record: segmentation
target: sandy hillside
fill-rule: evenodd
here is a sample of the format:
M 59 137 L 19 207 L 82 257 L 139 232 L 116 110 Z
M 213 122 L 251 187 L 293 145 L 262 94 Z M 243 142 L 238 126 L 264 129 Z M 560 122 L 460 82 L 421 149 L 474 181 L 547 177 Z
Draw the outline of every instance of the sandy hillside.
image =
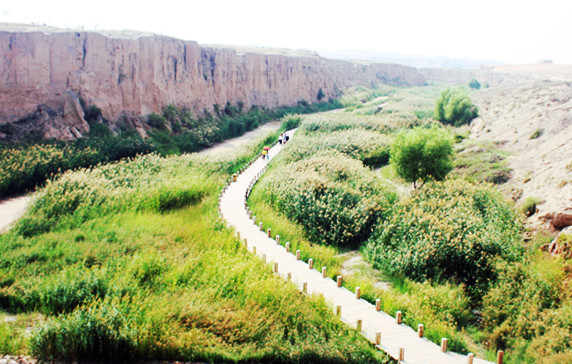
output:
M 471 139 L 479 140 L 504 141 L 502 148 L 512 153 L 509 159 L 513 172 L 513 177 L 501 190 L 524 201 L 527 197 L 535 197 L 545 201 L 538 205 L 538 212 L 528 220 L 534 225 L 543 224 L 552 213 L 560 214 L 569 211 L 572 216 L 572 71 L 572 67 L 564 67 L 548 68 L 550 72 L 543 73 L 544 64 L 535 68 L 531 66 L 513 69 L 512 72 L 527 74 L 520 81 L 475 92 L 472 97 L 479 108 L 480 117 L 474 120 L 471 125 Z

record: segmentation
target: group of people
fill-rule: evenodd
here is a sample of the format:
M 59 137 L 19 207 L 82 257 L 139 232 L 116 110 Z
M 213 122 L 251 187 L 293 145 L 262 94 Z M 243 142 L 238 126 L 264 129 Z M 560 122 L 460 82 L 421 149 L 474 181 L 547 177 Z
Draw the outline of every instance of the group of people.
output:
M 284 145 L 282 144 L 286 144 L 289 140 L 289 136 L 288 133 L 284 132 L 285 133 L 281 133 L 278 139 L 279 144 Z M 269 149 L 268 147 L 264 147 L 264 149 L 262 152 L 262 159 L 265 160 L 269 160 Z
M 278 139 L 279 144 L 285 144 L 287 143 L 289 139 L 289 135 L 285 132 L 283 134 L 282 132 Z

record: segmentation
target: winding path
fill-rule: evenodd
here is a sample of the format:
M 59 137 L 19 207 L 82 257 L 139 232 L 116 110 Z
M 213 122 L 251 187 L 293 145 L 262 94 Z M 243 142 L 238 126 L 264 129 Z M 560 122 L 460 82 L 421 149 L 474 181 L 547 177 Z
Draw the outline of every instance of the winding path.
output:
M 339 288 L 337 282 L 323 277 L 322 273 L 300 260 L 279 243 L 279 238 L 273 240 L 268 232 L 261 231 L 258 224 L 261 219 L 251 220 L 246 209 L 246 198 L 253 184 L 265 170 L 268 162 L 258 158 L 238 176 L 237 181 L 229 184 L 223 191 L 219 199 L 219 212 L 229 225 L 235 228 L 241 238 L 245 238 L 248 249 L 272 265 L 275 272 L 283 277 L 296 283 L 300 290 L 310 294 L 321 294 L 329 301 L 334 312 L 340 315 L 341 319 L 351 327 L 360 329 L 362 334 L 379 348 L 402 363 L 429 364 L 445 363 L 450 364 L 490 364 L 491 362 L 447 351 L 443 352 L 439 346 L 424 338 L 420 338 L 418 332 L 403 324 L 397 324 L 396 319 L 381 311 L 365 300 L 356 298 L 357 294 L 351 292 L 344 288 Z M 281 151 L 282 145 L 276 145 L 270 149 L 270 159 Z

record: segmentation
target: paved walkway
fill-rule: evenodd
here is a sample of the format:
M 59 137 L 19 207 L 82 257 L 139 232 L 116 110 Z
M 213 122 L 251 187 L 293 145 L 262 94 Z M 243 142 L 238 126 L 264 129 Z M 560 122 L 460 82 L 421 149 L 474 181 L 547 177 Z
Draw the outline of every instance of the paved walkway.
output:
M 29 195 L 24 195 L 26 196 L 15 197 L 0 201 L 0 233 L 6 230 L 18 219 L 24 214 L 26 210 L 31 198 Z
M 259 219 L 254 223 L 249 217 L 245 208 L 246 194 L 254 181 L 264 172 L 268 162 L 259 158 L 240 175 L 237 181 L 230 184 L 221 195 L 219 207 L 221 215 L 247 242 L 247 248 L 273 266 L 276 272 L 287 279 L 292 279 L 301 289 L 309 294 L 322 294 L 331 304 L 334 312 L 341 311 L 341 319 L 355 329 L 361 319 L 361 333 L 373 343 L 378 343 L 377 347 L 391 355 L 395 360 L 400 360 L 400 350 L 404 350 L 402 363 L 436 364 L 440 363 L 471 364 L 470 357 L 450 352 L 442 352 L 441 347 L 424 338 L 420 338 L 417 332 L 405 325 L 396 323 L 396 319 L 381 311 L 377 311 L 375 306 L 364 300 L 356 298 L 356 294 L 338 286 L 333 280 L 322 276 L 321 267 L 310 269 L 308 264 L 296 259 L 296 255 L 286 251 L 285 247 L 279 244 L 258 228 Z M 271 158 L 281 151 L 282 145 L 276 145 L 270 151 Z M 474 358 L 473 363 L 479 364 L 492 363 L 481 359 Z

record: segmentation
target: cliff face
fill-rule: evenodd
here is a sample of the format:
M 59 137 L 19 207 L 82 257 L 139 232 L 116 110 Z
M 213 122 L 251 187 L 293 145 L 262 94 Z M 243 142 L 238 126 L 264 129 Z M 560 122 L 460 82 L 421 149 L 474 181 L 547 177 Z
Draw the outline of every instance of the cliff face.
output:
M 88 105 L 98 105 L 107 119 L 116 120 L 125 113 L 139 115 L 160 111 L 165 105 L 172 104 L 190 108 L 199 114 L 217 104 L 223 106 L 228 102 L 234 104 L 241 102 L 247 107 L 254 105 L 269 107 L 292 105 L 301 100 L 316 102 L 320 87 L 328 98 L 336 95 L 337 90 L 356 85 L 369 86 L 373 83 L 393 83 L 403 85 L 417 85 L 425 83 L 425 77 L 419 74 L 415 68 L 389 64 L 360 65 L 349 62 L 330 60 L 317 57 L 298 57 L 249 53 L 243 54 L 231 49 L 201 47 L 195 42 L 154 35 L 116 37 L 93 32 L 67 32 L 13 31 L 0 31 L 0 125 L 10 123 L 38 112 L 40 104 L 67 121 L 71 118 L 78 124 L 73 127 L 80 133 L 86 131 L 82 115 L 64 110 L 76 111 L 76 105 L 72 102 L 74 94 L 84 99 Z

